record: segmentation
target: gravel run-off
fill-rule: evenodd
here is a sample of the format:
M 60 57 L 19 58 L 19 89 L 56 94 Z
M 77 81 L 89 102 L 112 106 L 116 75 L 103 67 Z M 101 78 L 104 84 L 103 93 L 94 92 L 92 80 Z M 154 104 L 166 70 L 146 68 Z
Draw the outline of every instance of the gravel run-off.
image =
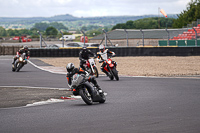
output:
M 119 75 L 141 76 L 189 76 L 200 75 L 200 56 L 141 56 L 137 56 L 135 57 L 116 57 L 112 58 L 113 60 L 117 62 L 117 70 L 119 71 Z M 71 62 L 74 63 L 75 67 L 79 67 L 79 62 L 80 62 L 78 57 L 61 57 L 59 58 L 40 58 L 40 61 L 41 60 L 56 67 L 63 67 L 65 68 L 67 64 Z M 101 64 L 100 63 L 96 61 L 96 64 L 100 74 L 104 74 L 100 71 L 100 69 Z

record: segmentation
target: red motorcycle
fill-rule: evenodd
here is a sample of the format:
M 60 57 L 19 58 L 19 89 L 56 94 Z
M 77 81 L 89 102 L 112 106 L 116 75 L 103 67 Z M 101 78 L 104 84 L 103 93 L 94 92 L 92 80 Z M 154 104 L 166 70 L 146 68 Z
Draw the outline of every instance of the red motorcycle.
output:
M 96 78 L 98 78 L 98 74 L 99 76 L 98 72 L 95 61 L 92 57 L 91 59 L 88 59 L 84 65 L 85 69 L 89 72 L 90 75 L 95 75 Z
M 118 71 L 116 69 L 117 63 L 112 61 L 109 57 L 107 60 L 102 60 L 98 62 L 101 63 L 103 62 L 106 63 L 105 68 L 104 66 L 104 71 L 105 69 L 108 73 L 109 78 L 112 80 L 115 78 L 117 80 L 119 80 Z

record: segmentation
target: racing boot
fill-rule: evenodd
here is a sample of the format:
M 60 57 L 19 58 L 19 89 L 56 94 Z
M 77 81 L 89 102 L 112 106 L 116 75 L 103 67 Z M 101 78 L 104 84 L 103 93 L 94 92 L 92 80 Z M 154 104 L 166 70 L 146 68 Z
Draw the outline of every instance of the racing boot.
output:
M 104 93 L 102 89 L 101 89 L 99 85 L 97 85 L 95 86 L 100 94 L 103 94 Z

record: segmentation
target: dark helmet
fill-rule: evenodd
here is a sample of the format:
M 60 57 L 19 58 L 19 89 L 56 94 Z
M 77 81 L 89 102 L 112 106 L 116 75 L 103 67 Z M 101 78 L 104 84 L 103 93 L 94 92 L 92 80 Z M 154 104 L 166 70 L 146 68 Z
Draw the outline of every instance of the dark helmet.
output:
M 28 46 L 26 45 L 22 48 L 26 51 L 28 50 Z
M 68 63 L 67 67 L 66 65 L 66 70 L 69 72 L 71 72 L 75 67 L 73 63 Z
M 85 47 L 84 45 L 82 48 L 83 51 L 86 51 L 87 49 L 86 45 Z
M 101 52 L 104 52 L 105 48 L 102 44 L 101 46 L 100 44 L 99 49 Z

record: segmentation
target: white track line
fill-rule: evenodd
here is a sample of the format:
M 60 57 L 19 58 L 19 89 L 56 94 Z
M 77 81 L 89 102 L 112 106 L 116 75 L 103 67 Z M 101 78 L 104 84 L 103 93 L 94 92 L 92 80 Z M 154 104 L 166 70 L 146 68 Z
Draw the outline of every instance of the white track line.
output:
M 45 71 L 56 74 L 67 74 L 63 72 L 62 73 L 58 73 L 53 71 L 42 68 L 36 65 L 29 60 L 27 61 L 35 67 L 41 70 Z
M 69 91 L 71 89 L 67 88 L 58 88 L 44 87 L 39 87 L 25 86 L 0 86 L 1 87 L 8 88 L 12 87 L 10 88 L 31 88 L 35 89 L 33 88 L 40 89 L 48 89 L 61 90 L 65 90 Z

